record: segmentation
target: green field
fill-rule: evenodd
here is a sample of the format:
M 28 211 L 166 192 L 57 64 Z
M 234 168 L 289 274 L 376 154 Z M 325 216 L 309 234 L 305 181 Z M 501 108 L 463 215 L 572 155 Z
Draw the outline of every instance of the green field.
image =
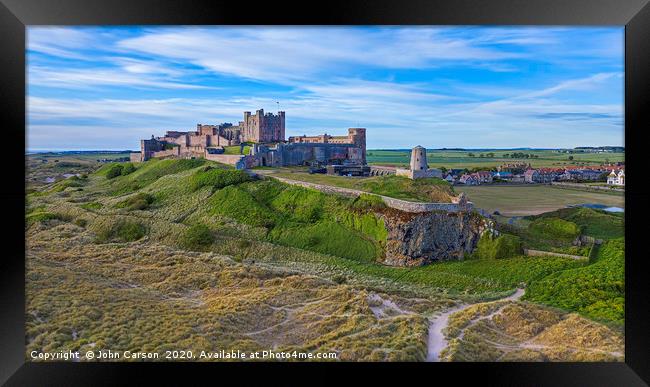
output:
M 571 205 L 590 203 L 619 207 L 624 207 L 624 195 L 620 193 L 605 193 L 557 188 L 546 185 L 482 185 L 480 186 L 453 186 L 456 191 L 465 192 L 470 200 L 478 207 L 489 212 L 499 211 L 503 216 L 519 216 L 534 215 L 556 210 Z
M 428 150 L 427 155 L 427 160 L 430 167 L 434 168 L 445 167 L 449 169 L 454 168 L 471 168 L 482 167 L 486 168 L 495 167 L 504 163 L 524 162 L 529 163 L 534 167 L 561 167 L 571 165 L 599 165 L 605 162 L 617 162 L 624 161 L 624 153 L 575 153 L 571 154 L 563 153 L 553 150 L 515 150 L 456 151 L 444 150 Z M 367 160 L 369 164 L 403 166 L 408 165 L 410 158 L 410 152 L 405 150 L 367 150 Z M 536 156 L 532 158 L 504 158 L 503 154 L 512 154 L 514 151 Z M 494 157 L 486 157 L 487 153 L 494 153 Z M 468 156 L 469 153 L 473 153 L 475 157 Z M 568 160 L 571 155 L 574 160 Z M 485 157 L 480 157 L 481 153 Z

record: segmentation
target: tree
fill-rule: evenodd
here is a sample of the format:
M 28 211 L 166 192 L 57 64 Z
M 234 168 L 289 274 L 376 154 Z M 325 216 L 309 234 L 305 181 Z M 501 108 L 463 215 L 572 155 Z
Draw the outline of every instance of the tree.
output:
M 474 157 L 476 156 L 472 153 L 468 153 L 468 157 Z
M 568 159 L 569 161 L 570 159 L 570 161 L 574 159 L 574 157 L 573 156 L 569 156 Z

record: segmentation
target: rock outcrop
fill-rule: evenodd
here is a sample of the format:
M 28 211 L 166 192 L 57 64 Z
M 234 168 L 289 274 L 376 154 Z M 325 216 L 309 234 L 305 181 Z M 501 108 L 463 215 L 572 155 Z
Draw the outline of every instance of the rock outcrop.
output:
M 436 211 L 417 213 L 409 213 L 392 209 L 388 209 L 377 214 L 384 222 L 387 232 L 387 236 L 383 264 L 394 266 L 418 266 L 437 261 L 462 259 L 464 255 L 473 251 L 484 232 L 494 232 L 494 222 L 473 211 L 452 212 Z

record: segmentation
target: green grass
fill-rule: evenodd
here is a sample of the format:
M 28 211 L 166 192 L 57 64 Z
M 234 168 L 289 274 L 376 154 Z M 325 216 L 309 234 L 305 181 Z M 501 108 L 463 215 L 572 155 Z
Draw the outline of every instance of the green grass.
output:
M 102 208 L 103 206 L 101 203 L 97 202 L 89 202 L 81 205 L 81 209 L 82 208 L 89 210 L 98 210 Z
M 194 224 L 186 229 L 180 242 L 179 245 L 184 248 L 192 250 L 205 250 L 213 243 L 215 239 L 213 234 L 209 227 L 203 224 Z
M 224 216 L 248 225 L 267 227 L 272 227 L 276 221 L 276 217 L 270 209 L 264 205 L 257 202 L 253 196 L 247 191 L 237 186 L 229 186 L 218 191 L 210 197 L 208 204 L 210 206 L 212 214 Z
M 533 219 L 560 218 L 573 223 L 581 227 L 583 234 L 600 239 L 616 239 L 624 236 L 624 218 L 622 213 L 614 213 L 583 207 L 575 207 L 571 208 L 566 208 L 536 216 L 528 217 Z
M 147 193 L 138 193 L 124 200 L 117 203 L 116 208 L 125 208 L 131 211 L 136 210 L 144 210 L 148 208 L 156 200 L 153 196 Z
M 475 251 L 473 254 L 479 259 L 494 259 L 511 258 L 521 254 L 522 252 L 522 247 L 520 238 L 514 235 L 506 234 L 502 234 L 497 237 L 493 237 L 490 233 L 486 233 L 480 238 Z
M 118 195 L 136 191 L 147 186 L 163 176 L 174 174 L 187 170 L 195 168 L 205 164 L 207 160 L 199 159 L 172 159 L 160 160 L 152 159 L 141 165 L 136 171 L 125 176 L 117 176 L 109 180 L 112 190 L 112 195 Z M 108 177 L 109 172 L 114 164 L 108 164 L 99 169 L 96 173 L 96 175 Z
M 29 213 L 26 217 L 26 225 L 29 226 L 34 223 L 47 221 L 50 220 L 61 219 L 61 215 L 50 212 L 44 211 L 34 211 L 36 212 Z
M 481 186 L 455 186 L 454 189 L 466 193 L 469 201 L 473 202 L 475 206 L 491 213 L 497 210 L 504 216 L 520 216 L 535 215 L 564 208 L 570 205 L 589 203 L 601 204 L 609 206 L 624 207 L 624 195 L 619 193 L 602 193 L 556 188 L 546 185 L 532 185 L 510 186 L 483 185 Z
M 251 226 L 264 227 L 268 230 L 265 238 L 270 241 L 284 245 L 364 261 L 373 261 L 382 254 L 382 243 L 385 244 L 386 232 L 384 225 L 375 215 L 352 208 L 352 200 L 324 194 L 318 191 L 291 186 L 272 180 L 245 183 L 238 186 L 230 186 L 217 191 L 209 198 L 210 213 L 232 219 Z
M 607 242 L 600 248 L 596 256 L 595 262 L 587 266 L 555 273 L 531 283 L 523 299 L 574 311 L 593 319 L 622 325 L 624 321 L 624 303 L 625 281 L 624 274 L 625 252 L 623 239 L 615 239 Z
M 197 171 L 191 176 L 190 183 L 191 190 L 195 191 L 203 187 L 209 186 L 214 190 L 226 187 L 226 186 L 238 184 L 252 180 L 250 176 L 245 172 L 240 170 L 212 168 L 208 166 L 201 170 Z
M 98 230 L 96 241 L 99 243 L 104 243 L 112 241 L 125 242 L 130 242 L 138 240 L 145 236 L 147 232 L 146 226 L 139 222 L 120 219 Z
M 239 145 L 235 145 L 233 146 L 225 146 L 224 149 L 224 154 L 233 155 L 248 155 L 250 152 L 251 145 L 244 145 L 243 148 Z
M 530 232 L 532 232 L 542 237 L 573 240 L 580 235 L 580 227 L 576 224 L 572 222 L 558 218 L 550 217 L 542 217 L 534 220 L 528 227 Z
M 369 240 L 365 239 L 348 228 L 332 221 L 321 221 L 310 225 L 298 224 L 295 225 L 285 224 L 280 227 L 276 227 L 269 233 L 269 239 L 276 243 L 322 253 L 329 254 L 341 257 L 346 257 L 360 261 L 370 262 L 374 262 L 379 253 L 376 245 Z
M 290 179 L 359 190 L 380 195 L 406 200 L 428 202 L 451 202 L 452 197 L 455 196 L 453 189 L 449 183 L 444 180 L 436 178 L 428 178 L 412 180 L 406 177 L 393 175 L 368 177 L 364 178 L 352 177 L 336 176 L 321 174 L 309 174 L 297 169 L 297 171 L 282 171 L 272 175 Z

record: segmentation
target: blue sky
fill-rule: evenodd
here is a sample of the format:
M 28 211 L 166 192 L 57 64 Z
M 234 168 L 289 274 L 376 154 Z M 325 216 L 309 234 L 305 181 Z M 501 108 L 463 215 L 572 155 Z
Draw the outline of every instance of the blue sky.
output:
M 623 145 L 624 27 L 264 27 L 128 27 L 28 27 L 27 44 L 27 132 L 28 150 L 139 149 L 139 139 L 161 134 L 167 130 L 194 130 L 197 123 L 239 122 L 244 110 L 254 111 L 260 108 L 270 111 L 285 110 L 287 118 L 287 135 L 345 133 L 348 127 L 367 127 L 368 148 L 408 148 L 419 144 L 429 148 L 454 147 L 476 148 L 553 147 Z

